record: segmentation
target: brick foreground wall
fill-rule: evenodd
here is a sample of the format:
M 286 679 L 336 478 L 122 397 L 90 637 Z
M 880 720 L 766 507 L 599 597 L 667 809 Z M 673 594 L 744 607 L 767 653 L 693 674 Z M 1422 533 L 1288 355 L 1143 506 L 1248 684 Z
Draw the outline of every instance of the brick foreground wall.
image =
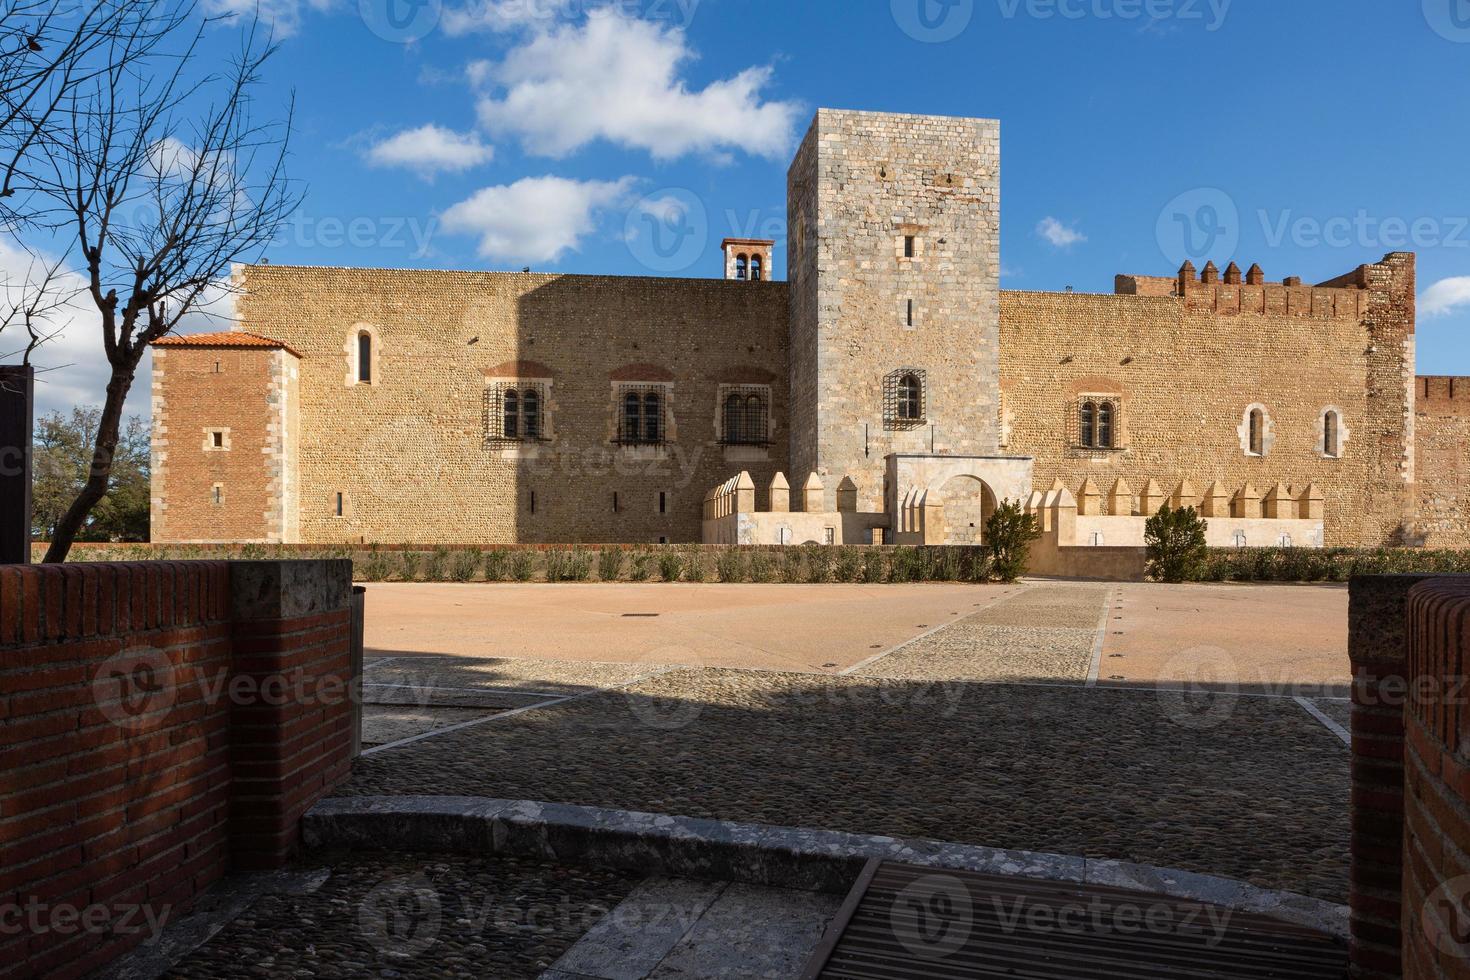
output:
M 283 865 L 297 841 L 299 815 L 346 775 L 351 761 L 350 561 L 216 562 L 209 561 L 0 566 L 0 976 L 82 976 L 152 935 L 154 924 L 177 919 L 198 893 L 228 870 L 266 869 Z

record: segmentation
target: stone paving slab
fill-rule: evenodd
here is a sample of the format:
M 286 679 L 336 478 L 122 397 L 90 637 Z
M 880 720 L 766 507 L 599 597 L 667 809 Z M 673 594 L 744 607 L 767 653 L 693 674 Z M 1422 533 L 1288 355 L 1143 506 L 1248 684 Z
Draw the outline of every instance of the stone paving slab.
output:
M 470 688 L 493 689 L 504 692 L 542 693 L 557 696 L 567 696 L 627 682 L 657 669 L 650 664 L 437 656 L 386 658 L 382 666 L 370 664 L 364 675 L 368 683 L 401 685 L 411 690 L 426 688 Z
M 979 622 L 979 614 L 922 638 L 856 672 L 860 676 L 917 679 L 985 681 L 1027 681 L 1086 682 L 1096 630 L 998 626 Z
M 1124 860 L 1224 876 L 1341 903 L 1347 892 L 1348 754 L 1340 741 L 1292 700 L 1075 687 L 1039 687 L 713 670 L 676 670 L 633 685 L 438 736 L 358 761 L 343 795 L 426 794 L 539 800 L 796 827 L 813 827 Z
M 363 708 L 362 739 L 363 747 L 374 747 L 467 721 L 494 715 L 498 711 L 482 708 L 429 707 L 425 708 L 384 706 L 368 704 Z
M 1345 730 L 1351 731 L 1351 701 L 1343 699 L 1331 698 L 1310 699 L 1316 707 Z
M 1110 590 L 1105 587 L 1077 587 L 1045 582 L 1030 585 L 1018 594 L 976 614 L 974 620 L 988 625 L 1096 630 L 1103 610 L 1103 603 Z
M 313 894 L 261 896 L 239 917 L 163 975 L 174 980 L 257 980 L 262 977 L 309 977 L 338 980 L 368 976 L 420 980 L 468 980 L 536 978 L 633 890 L 638 878 L 616 871 L 566 867 L 507 858 L 405 853 L 341 853 L 312 855 L 310 864 L 331 869 L 327 882 Z

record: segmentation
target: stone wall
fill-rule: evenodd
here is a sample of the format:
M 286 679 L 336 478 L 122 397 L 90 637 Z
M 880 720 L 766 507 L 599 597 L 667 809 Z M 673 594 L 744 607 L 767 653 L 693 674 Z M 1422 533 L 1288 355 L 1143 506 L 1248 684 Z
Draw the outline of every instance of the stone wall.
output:
M 890 453 L 990 454 L 997 448 L 997 335 L 999 264 L 999 122 L 989 120 L 826 110 L 819 113 L 789 173 L 792 373 L 799 439 L 793 446 L 792 471 L 815 472 L 832 487 L 845 474 L 859 484 L 859 510 L 882 510 L 884 457 Z M 920 421 L 895 423 L 885 401 L 885 378 L 910 367 L 923 378 L 923 412 Z
M 1327 288 L 1189 283 L 1185 296 L 1148 295 L 1154 289 L 1116 295 L 1026 292 L 1001 293 L 1001 377 L 1005 451 L 1035 457 L 1035 484 L 1078 486 L 1090 476 L 1105 492 L 1120 476 L 1136 490 L 1163 471 L 1199 486 L 1252 484 L 1262 490 L 1279 482 L 1298 490 L 1315 482 L 1325 495 L 1327 545 L 1377 545 L 1398 537 L 1413 523 L 1412 383 L 1413 351 L 1413 256 L 1396 254 Z M 1080 449 L 1077 405 L 1088 396 L 1114 398 L 1120 408 L 1114 449 Z M 1248 453 L 1248 410 L 1254 405 L 1265 412 L 1264 455 Z M 1323 446 L 1324 412 L 1340 414 L 1339 455 L 1331 458 Z
M 1429 547 L 1470 547 L 1470 378 L 1432 376 L 1417 378 L 1415 430 L 1418 520 L 1417 529 Z
M 286 342 L 300 352 L 301 436 L 297 479 L 301 541 L 444 543 L 698 541 L 705 489 L 745 468 L 763 482 L 787 465 L 787 295 L 785 283 L 491 273 L 311 268 L 264 265 L 244 269 L 240 316 L 250 330 Z M 544 441 L 487 444 L 487 393 L 495 379 L 532 378 L 545 387 Z M 731 386 L 762 386 L 769 391 L 769 446 L 722 446 L 719 402 Z M 620 393 L 630 384 L 665 397 L 667 441 L 661 446 L 620 446 L 617 427 Z M 354 383 L 357 333 L 373 336 L 375 366 L 371 383 Z

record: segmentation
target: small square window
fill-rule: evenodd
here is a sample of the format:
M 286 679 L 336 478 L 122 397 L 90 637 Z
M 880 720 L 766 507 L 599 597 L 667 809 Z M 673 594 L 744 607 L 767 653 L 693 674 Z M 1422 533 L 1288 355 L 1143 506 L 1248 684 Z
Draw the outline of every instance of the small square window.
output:
M 216 448 L 223 448 L 224 444 L 224 434 L 220 431 L 211 432 L 211 444 Z
M 835 545 L 835 528 L 831 527 L 826 527 L 824 530 L 824 543 L 827 545 Z

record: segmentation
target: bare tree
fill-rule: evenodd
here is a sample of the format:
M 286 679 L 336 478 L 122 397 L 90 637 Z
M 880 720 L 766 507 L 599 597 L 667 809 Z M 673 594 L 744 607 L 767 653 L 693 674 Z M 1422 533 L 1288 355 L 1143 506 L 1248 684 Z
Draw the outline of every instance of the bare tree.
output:
M 100 316 L 103 350 L 111 370 L 96 432 L 91 473 L 55 530 L 45 561 L 63 561 L 88 514 L 107 493 L 126 398 L 148 345 L 168 333 L 217 291 L 229 289 L 228 275 L 233 262 L 256 256 L 273 238 L 298 201 L 283 172 L 291 120 L 289 106 L 280 120 L 256 122 L 252 97 L 274 48 L 250 28 L 243 36 L 238 56 L 220 72 L 195 77 L 198 33 L 166 51 L 155 43 L 140 63 L 131 37 L 113 41 L 119 57 L 108 59 L 107 68 L 73 90 L 53 117 L 65 122 L 55 138 L 36 142 L 45 164 L 30 176 L 35 222 L 69 238 L 87 300 Z M 164 71 L 135 71 L 141 62 Z

